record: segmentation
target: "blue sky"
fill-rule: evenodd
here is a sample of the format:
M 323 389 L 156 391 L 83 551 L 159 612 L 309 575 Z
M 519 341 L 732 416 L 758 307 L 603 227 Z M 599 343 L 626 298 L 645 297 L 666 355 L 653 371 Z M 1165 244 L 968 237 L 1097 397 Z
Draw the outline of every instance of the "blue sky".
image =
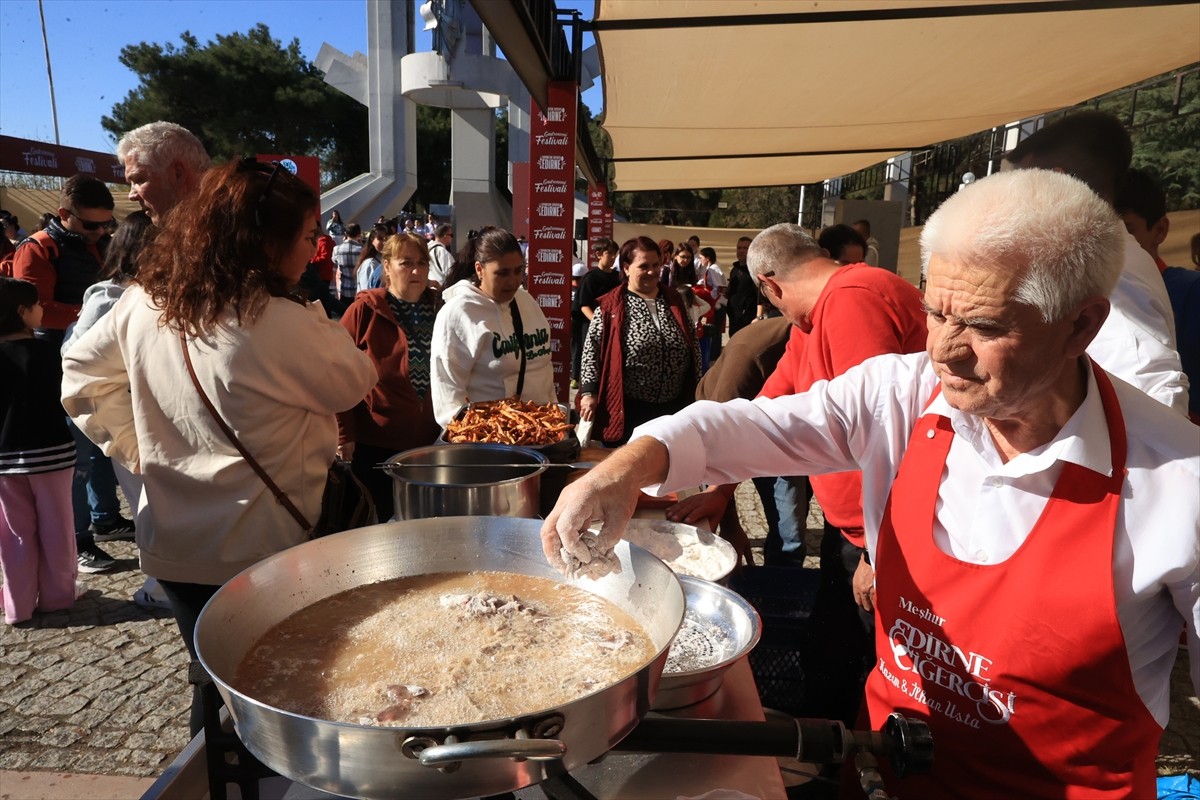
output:
M 109 152 L 115 147 L 99 121 L 137 85 L 136 76 L 118 61 L 122 46 L 144 42 L 179 44 L 182 31 L 189 31 L 204 43 L 223 33 L 244 32 L 260 21 L 267 24 L 274 38 L 286 43 L 297 37 L 303 54 L 312 61 L 325 41 L 347 54 L 366 50 L 366 0 L 43 0 L 58 110 L 60 141 L 66 146 Z M 0 134 L 53 142 L 54 131 L 37 0 L 4 0 L 0 9 Z M 558 0 L 559 8 L 577 8 L 590 18 L 592 0 Z M 598 87 L 584 96 L 593 113 L 599 113 L 602 100 Z M 417 50 L 429 50 L 429 36 L 420 30 L 418 15 Z

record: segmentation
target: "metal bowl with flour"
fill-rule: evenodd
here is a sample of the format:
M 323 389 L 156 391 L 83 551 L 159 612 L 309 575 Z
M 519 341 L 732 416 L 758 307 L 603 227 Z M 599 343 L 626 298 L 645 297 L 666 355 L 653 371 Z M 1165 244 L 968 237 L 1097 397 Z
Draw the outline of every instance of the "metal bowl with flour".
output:
M 656 710 L 665 710 L 690 706 L 707 698 L 719 689 L 725 672 L 757 645 L 761 635 L 761 618 L 750 603 L 731 590 L 709 581 L 680 575 L 679 580 L 684 592 L 685 606 L 683 622 L 671 645 L 661 681 L 652 706 Z
M 727 578 L 737 563 L 737 554 L 731 544 L 712 533 L 690 525 L 662 520 L 631 519 L 623 537 L 663 560 L 675 573 L 715 582 L 720 582 Z

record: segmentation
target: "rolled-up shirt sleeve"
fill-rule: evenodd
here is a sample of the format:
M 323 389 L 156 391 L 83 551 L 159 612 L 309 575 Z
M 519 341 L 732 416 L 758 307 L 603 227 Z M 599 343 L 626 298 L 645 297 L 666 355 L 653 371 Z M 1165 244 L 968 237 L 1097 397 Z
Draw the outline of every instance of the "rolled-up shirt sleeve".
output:
M 668 447 L 670 467 L 665 481 L 646 490 L 660 494 L 703 484 L 737 483 L 750 477 L 793 474 L 816 474 L 863 469 L 865 484 L 879 484 L 885 493 L 916 418 L 937 380 L 927 368 L 927 356 L 922 353 L 899 356 L 889 354 L 870 359 L 831 381 L 819 381 L 807 392 L 774 399 L 735 400 L 725 403 L 697 402 L 680 413 L 638 426 L 632 437 L 651 436 Z

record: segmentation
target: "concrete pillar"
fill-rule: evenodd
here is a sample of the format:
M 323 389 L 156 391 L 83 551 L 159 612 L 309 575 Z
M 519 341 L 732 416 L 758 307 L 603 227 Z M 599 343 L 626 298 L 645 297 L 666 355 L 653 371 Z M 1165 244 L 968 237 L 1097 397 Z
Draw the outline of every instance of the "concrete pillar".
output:
M 465 232 L 488 224 L 507 227 L 511 224 L 512 210 L 495 189 L 495 113 L 491 108 L 479 109 L 452 109 L 452 176 L 450 202 L 454 207 L 456 229 Z
M 416 106 L 402 94 L 399 57 L 412 52 L 413 34 L 412 5 L 381 0 L 367 0 L 368 52 L 365 59 L 360 55 L 348 56 L 325 44 L 318 55 L 317 65 L 326 75 L 326 81 L 368 106 L 370 171 L 322 194 L 322 209 L 325 215 L 337 207 L 343 219 L 368 226 L 380 216 L 391 216 L 398 212 L 413 194 L 417 184 L 416 139 Z

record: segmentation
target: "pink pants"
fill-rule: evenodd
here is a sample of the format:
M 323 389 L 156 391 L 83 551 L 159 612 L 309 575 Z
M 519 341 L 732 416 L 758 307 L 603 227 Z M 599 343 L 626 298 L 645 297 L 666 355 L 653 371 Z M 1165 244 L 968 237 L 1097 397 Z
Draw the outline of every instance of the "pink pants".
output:
M 0 566 L 3 570 L 4 581 L 2 593 L 5 622 L 10 624 L 30 619 L 34 611 L 55 611 L 72 607 L 75 601 L 75 583 L 78 571 L 71 492 L 73 468 L 46 473 L 0 475 Z

